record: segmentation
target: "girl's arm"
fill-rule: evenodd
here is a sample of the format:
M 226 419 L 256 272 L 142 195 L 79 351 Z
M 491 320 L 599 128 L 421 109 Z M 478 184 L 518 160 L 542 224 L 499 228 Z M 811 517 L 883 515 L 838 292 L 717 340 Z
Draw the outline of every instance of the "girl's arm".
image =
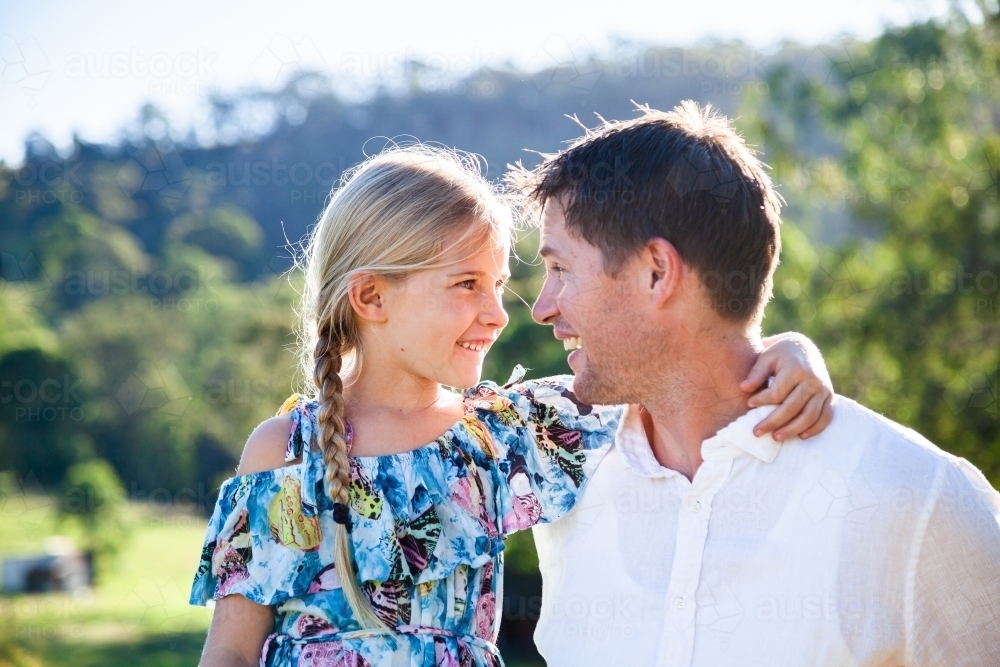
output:
M 232 594 L 219 599 L 216 604 L 212 621 L 199 667 L 254 667 L 259 664 L 261 650 L 268 635 L 274 630 L 274 612 L 272 607 L 251 602 L 241 594 Z
M 275 616 L 273 607 L 251 601 L 241 594 L 229 594 L 217 600 L 211 624 L 199 667 L 254 667 L 259 664 L 260 655 L 266 638 L 274 629 Z M 273 417 L 261 423 L 248 438 L 236 473 L 240 475 L 276 468 L 288 464 L 283 456 L 289 432 L 290 417 L 286 414 Z
M 754 428 L 757 437 L 774 430 L 772 437 L 779 441 L 796 436 L 805 439 L 825 429 L 833 418 L 832 399 L 834 395 L 833 388 L 822 354 L 812 341 L 802 334 L 791 332 L 764 338 L 765 349 L 740 387 L 748 393 L 754 392 L 747 402 L 751 408 L 769 404 L 780 405 Z M 766 381 L 773 376 L 773 380 L 768 387 Z

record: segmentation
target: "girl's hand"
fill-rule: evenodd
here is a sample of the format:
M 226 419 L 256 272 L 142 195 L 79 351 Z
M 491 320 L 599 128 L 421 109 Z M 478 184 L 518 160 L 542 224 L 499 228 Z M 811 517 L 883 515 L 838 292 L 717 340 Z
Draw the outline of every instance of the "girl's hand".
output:
M 754 433 L 758 437 L 773 430 L 772 438 L 779 441 L 796 436 L 805 439 L 825 429 L 833 418 L 832 398 L 834 394 L 831 380 L 819 349 L 804 335 L 796 333 L 785 333 L 764 339 L 765 348 L 740 388 L 747 392 L 756 392 L 747 400 L 750 408 L 771 404 L 781 404 L 769 416 L 755 426 Z M 768 387 L 765 381 L 773 376 L 773 380 Z

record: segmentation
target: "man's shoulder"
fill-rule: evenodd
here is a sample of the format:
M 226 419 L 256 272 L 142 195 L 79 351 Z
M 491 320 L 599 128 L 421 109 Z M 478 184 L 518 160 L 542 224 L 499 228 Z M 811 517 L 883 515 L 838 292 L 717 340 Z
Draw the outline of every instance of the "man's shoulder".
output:
M 900 456 L 925 458 L 929 460 L 940 460 L 956 458 L 915 430 L 888 418 L 845 396 L 835 395 L 834 402 L 834 417 L 828 428 L 829 444 L 833 446 L 839 446 L 855 444 L 864 448 L 877 443 L 888 448 L 887 453 Z
M 892 420 L 847 397 L 836 395 L 834 406 L 834 418 L 827 430 L 829 436 L 823 440 L 822 448 L 832 457 L 842 456 L 856 459 L 863 474 L 872 483 L 890 486 L 905 486 L 913 490 L 924 486 L 928 491 L 939 483 L 954 492 L 977 490 L 996 494 L 980 470 L 967 460 L 946 451 L 915 430 Z M 800 444 L 807 448 L 812 446 L 811 439 Z

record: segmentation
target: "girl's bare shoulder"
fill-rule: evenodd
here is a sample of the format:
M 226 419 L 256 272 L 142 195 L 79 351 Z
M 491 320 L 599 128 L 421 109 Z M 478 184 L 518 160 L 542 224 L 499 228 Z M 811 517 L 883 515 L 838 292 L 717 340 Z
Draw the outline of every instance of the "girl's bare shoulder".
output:
M 238 476 L 292 465 L 296 461 L 286 461 L 285 456 L 291 429 L 292 419 L 290 413 L 284 413 L 270 418 L 260 423 L 249 436 L 244 448 L 237 471 Z

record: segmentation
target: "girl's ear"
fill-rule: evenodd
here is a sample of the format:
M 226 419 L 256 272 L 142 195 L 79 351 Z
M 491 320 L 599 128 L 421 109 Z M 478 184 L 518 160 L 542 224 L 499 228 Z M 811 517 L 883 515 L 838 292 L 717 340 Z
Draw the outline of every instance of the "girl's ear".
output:
M 359 317 L 370 322 L 385 322 L 387 318 L 384 297 L 387 284 L 383 277 L 369 273 L 356 276 L 351 282 L 348 290 L 348 294 L 352 308 Z

